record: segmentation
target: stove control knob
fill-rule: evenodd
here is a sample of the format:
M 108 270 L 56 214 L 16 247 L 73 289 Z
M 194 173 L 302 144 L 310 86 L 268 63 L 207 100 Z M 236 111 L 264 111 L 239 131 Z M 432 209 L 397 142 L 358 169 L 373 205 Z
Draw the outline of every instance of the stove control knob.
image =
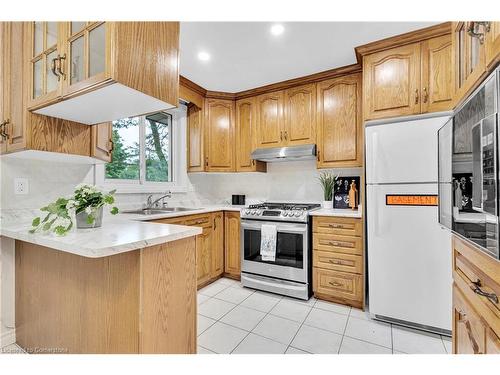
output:
M 288 216 L 288 212 L 286 211 L 284 211 L 283 213 L 283 217 L 284 215 L 285 217 Z
M 250 210 L 245 210 L 244 214 L 245 213 L 247 215 L 251 214 L 250 213 Z
M 257 213 L 256 209 L 255 211 L 254 209 L 251 213 L 252 215 L 256 215 Z
M 295 217 L 299 217 L 303 214 L 299 211 L 295 212 Z

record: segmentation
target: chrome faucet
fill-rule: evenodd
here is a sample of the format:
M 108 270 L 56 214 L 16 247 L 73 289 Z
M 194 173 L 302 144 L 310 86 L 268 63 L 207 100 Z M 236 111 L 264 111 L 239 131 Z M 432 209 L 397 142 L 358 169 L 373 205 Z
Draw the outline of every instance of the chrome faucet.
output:
M 157 199 L 153 201 L 153 196 L 152 194 L 148 196 L 146 205 L 148 209 L 155 207 L 158 207 L 158 203 L 159 201 L 164 199 L 165 198 L 171 198 L 172 194 L 169 190 L 166 194 Z M 168 203 L 164 202 L 162 204 L 163 207 L 166 207 Z

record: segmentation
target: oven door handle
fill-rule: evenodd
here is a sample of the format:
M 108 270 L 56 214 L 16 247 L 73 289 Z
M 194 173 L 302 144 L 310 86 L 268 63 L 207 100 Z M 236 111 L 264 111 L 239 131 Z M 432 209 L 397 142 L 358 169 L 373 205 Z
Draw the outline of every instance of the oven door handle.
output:
M 307 233 L 307 224 L 287 224 L 277 223 L 265 222 L 255 223 L 241 222 L 241 229 L 248 229 L 261 230 L 262 224 L 267 224 L 276 225 L 277 232 L 294 233 L 300 234 Z

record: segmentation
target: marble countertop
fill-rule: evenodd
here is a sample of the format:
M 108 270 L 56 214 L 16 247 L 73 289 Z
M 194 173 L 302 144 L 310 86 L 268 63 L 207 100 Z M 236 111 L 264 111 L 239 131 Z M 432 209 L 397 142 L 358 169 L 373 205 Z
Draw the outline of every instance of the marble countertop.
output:
M 328 209 L 320 208 L 322 209 L 315 210 L 310 212 L 309 215 L 312 216 L 325 216 L 338 217 L 342 217 L 361 218 L 362 216 L 362 210 L 363 209 L 359 208 L 355 210 L 349 209 Z
M 151 246 L 197 235 L 202 233 L 202 228 L 168 224 L 153 223 L 148 221 L 221 211 L 241 211 L 242 206 L 215 205 L 203 205 L 205 207 L 188 211 L 173 212 L 151 215 L 130 214 L 122 213 L 114 217 L 105 215 L 102 227 L 93 229 L 76 229 L 63 236 L 57 236 L 51 233 L 47 234 L 42 233 L 30 234 L 31 220 L 38 214 L 33 211 L 22 212 L 18 211 L 13 211 L 7 214 L 2 212 L 2 219 L 0 223 L 0 235 L 23 241 L 90 258 L 104 257 Z M 361 217 L 361 210 L 319 209 L 309 214 L 315 216 Z

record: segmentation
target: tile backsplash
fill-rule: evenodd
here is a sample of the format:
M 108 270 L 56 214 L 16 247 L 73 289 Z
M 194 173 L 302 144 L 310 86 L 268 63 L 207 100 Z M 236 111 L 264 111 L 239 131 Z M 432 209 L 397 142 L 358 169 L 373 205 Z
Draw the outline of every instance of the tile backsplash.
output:
M 184 204 L 210 204 L 231 203 L 231 194 L 246 194 L 247 202 L 268 200 L 285 201 L 302 201 L 321 202 L 323 197 L 322 191 L 317 179 L 319 174 L 315 161 L 307 161 L 274 163 L 268 164 L 268 173 L 194 173 L 188 174 L 188 193 L 176 193 L 169 201 L 172 205 L 178 202 Z M 33 160 L 1 158 L 1 209 L 14 209 L 18 208 L 29 209 L 39 208 L 57 197 L 71 194 L 75 186 L 80 183 L 94 183 L 94 167 L 90 165 L 81 165 Z M 148 194 L 117 194 L 117 205 L 122 208 L 140 207 L 145 201 Z M 29 195 L 14 195 L 14 178 L 29 178 Z M 362 172 L 361 168 L 331 170 L 336 174 L 343 176 L 359 176 Z

